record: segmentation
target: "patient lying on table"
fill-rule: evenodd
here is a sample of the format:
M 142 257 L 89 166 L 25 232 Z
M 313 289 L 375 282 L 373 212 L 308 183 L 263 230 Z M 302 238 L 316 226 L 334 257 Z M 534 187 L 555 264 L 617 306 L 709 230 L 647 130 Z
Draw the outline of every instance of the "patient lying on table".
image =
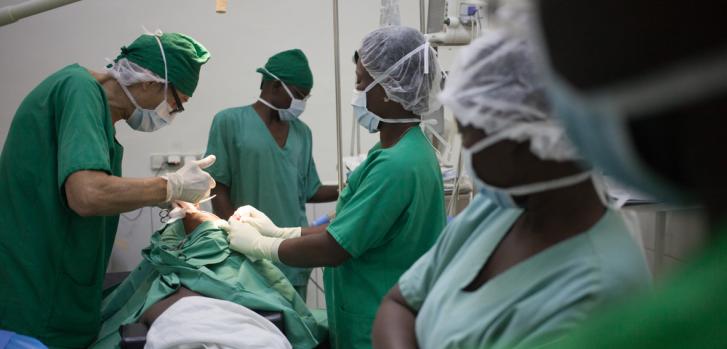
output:
M 293 287 L 278 268 L 266 260 L 252 261 L 228 248 L 226 234 L 216 223 L 219 218 L 209 213 L 187 208 L 185 219 L 167 225 L 152 235 L 150 245 L 142 251 L 143 260 L 127 279 L 103 300 L 101 314 L 103 322 L 98 338 L 91 348 L 108 348 L 118 345 L 120 338 L 118 331 L 121 325 L 140 322 L 149 326 L 146 348 L 171 348 L 181 344 L 209 344 L 221 348 L 287 348 L 315 348 L 325 336 L 325 330 L 317 322 Z M 251 310 L 283 312 L 285 336 L 271 323 Z

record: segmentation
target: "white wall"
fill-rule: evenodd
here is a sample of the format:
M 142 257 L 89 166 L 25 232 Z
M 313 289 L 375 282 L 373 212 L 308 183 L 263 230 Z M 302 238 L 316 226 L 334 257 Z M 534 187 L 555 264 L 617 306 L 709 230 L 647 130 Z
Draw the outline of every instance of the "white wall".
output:
M 335 148 L 334 87 L 331 0 L 283 1 L 257 0 L 231 1 L 228 14 L 222 15 L 214 13 L 214 1 L 186 0 L 127 0 L 123 1 L 101 0 L 85 0 L 80 2 L 23 20 L 0 28 L 0 60 L 3 64 L 0 68 L 0 145 L 4 142 L 14 112 L 24 96 L 46 76 L 66 65 L 75 62 L 92 69 L 103 69 L 105 57 L 114 58 L 120 46 L 129 43 L 141 33 L 141 24 L 150 29 L 183 32 L 199 40 L 212 52 L 212 59 L 203 68 L 199 86 L 187 109 L 174 124 L 154 134 L 136 133 L 121 124 L 117 127 L 119 140 L 125 145 L 124 173 L 129 176 L 150 176 L 148 153 L 155 152 L 201 152 L 205 149 L 207 132 L 214 113 L 226 107 L 250 103 L 257 97 L 260 77 L 254 70 L 263 65 L 269 56 L 279 51 L 295 47 L 301 48 L 309 57 L 315 76 L 315 85 L 308 109 L 303 118 L 311 127 L 315 136 L 314 153 L 323 181 L 335 181 Z M 354 79 L 351 57 L 364 35 L 379 25 L 378 0 L 360 1 L 342 0 L 340 5 L 341 27 L 342 91 L 345 138 L 349 137 L 351 121 L 350 97 Z M 403 24 L 418 28 L 418 0 L 403 0 L 402 4 Z M 364 135 L 369 146 L 375 141 L 374 137 Z M 20 2 L 16 0 L 1 0 L 0 5 Z
M 153 134 L 134 132 L 122 122 L 117 125 L 117 137 L 125 149 L 123 168 L 124 176 L 139 177 L 154 175 L 149 166 L 151 153 L 200 153 L 205 150 L 208 130 L 214 114 L 223 108 L 252 103 L 258 95 L 260 75 L 255 72 L 274 53 L 294 47 L 301 48 L 308 56 L 314 73 L 315 85 L 307 109 L 302 118 L 311 127 L 314 138 L 314 156 L 321 179 L 328 183 L 336 183 L 335 107 L 332 14 L 332 0 L 230 0 L 227 15 L 215 14 L 213 0 L 84 0 L 0 28 L 0 148 L 4 144 L 15 110 L 27 93 L 45 77 L 68 64 L 77 63 L 94 70 L 102 70 L 106 63 L 105 58 L 114 58 L 122 45 L 128 44 L 142 33 L 142 24 L 150 30 L 178 31 L 190 35 L 204 44 L 212 54 L 210 62 L 202 68 L 200 83 L 193 98 L 185 106 L 186 111 L 171 125 Z M 353 53 L 366 33 L 376 28 L 379 22 L 379 0 L 340 0 L 341 81 L 344 150 L 348 152 L 352 121 L 349 101 L 354 84 Z M 157 211 L 146 210 L 126 214 L 121 220 L 112 266 L 116 270 L 131 269 L 139 260 L 139 250 L 147 245 L 152 226 L 159 227 Z M 419 0 L 401 0 L 402 24 L 419 28 Z M 378 139 L 363 131 L 362 149 L 368 149 Z M 0 0 L 0 6 L 22 2 L 18 0 Z

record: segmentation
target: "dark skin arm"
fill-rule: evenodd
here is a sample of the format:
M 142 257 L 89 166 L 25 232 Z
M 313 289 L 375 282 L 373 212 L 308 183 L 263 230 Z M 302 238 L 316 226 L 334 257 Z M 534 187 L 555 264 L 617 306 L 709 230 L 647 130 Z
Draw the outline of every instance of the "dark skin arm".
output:
M 137 321 L 137 322 L 142 323 L 149 328 L 155 321 L 165 311 L 175 303 L 182 298 L 192 296 L 203 296 L 184 287 L 180 287 L 178 290 L 167 297 L 154 304 L 145 311 Z
M 346 262 L 352 256 L 345 250 L 338 243 L 325 229 L 325 227 L 304 228 L 302 237 L 287 239 L 281 243 L 278 252 L 278 256 L 283 263 L 290 266 L 299 267 L 336 267 Z
M 216 187 L 211 191 L 211 195 L 216 195 L 216 197 L 212 199 L 213 212 L 218 216 L 227 219 L 233 215 L 235 211 L 230 198 L 230 188 L 222 183 L 217 183 Z
M 307 201 L 310 203 L 317 203 L 337 201 L 339 193 L 338 192 L 338 186 L 332 185 L 321 185 L 318 189 L 316 193 Z
M 373 331 L 372 335 L 373 343 L 373 347 L 378 349 L 397 348 L 418 348 L 415 333 L 415 325 L 416 313 L 409 306 L 402 295 L 397 283 L 383 299 L 377 313 L 373 326 Z
M 327 230 L 328 224 L 312 227 L 305 227 L 301 229 L 301 236 L 304 236 L 314 234 L 327 233 L 326 228 Z

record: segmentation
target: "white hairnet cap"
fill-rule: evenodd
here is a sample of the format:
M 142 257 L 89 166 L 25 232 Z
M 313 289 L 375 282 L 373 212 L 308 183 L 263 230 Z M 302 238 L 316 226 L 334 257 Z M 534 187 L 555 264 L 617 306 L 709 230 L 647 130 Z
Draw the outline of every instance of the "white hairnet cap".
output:
M 373 31 L 366 35 L 358 52 L 362 64 L 367 71 L 384 89 L 389 99 L 401 104 L 403 108 L 418 115 L 427 114 L 436 110 L 441 106 L 437 98 L 441 84 L 441 73 L 435 50 L 428 45 L 426 39 L 419 31 L 412 28 L 400 26 L 386 26 Z
M 538 73 L 533 48 L 528 40 L 505 29 L 484 32 L 483 36 L 461 50 L 447 79 L 445 87 L 439 98 L 444 105 L 451 109 L 457 120 L 464 126 L 472 126 L 485 131 L 489 135 L 504 132 L 504 138 L 519 141 L 530 141 L 530 151 L 541 159 L 562 161 L 577 159 L 578 155 L 574 146 L 567 140 L 565 131 L 551 115 L 542 79 Z
M 121 58 L 116 62 L 111 62 L 110 66 L 107 67 L 107 72 L 116 79 L 118 83 L 124 86 L 129 86 L 136 83 L 145 82 L 156 82 L 163 83 L 166 81 L 152 72 L 132 62 L 125 58 Z

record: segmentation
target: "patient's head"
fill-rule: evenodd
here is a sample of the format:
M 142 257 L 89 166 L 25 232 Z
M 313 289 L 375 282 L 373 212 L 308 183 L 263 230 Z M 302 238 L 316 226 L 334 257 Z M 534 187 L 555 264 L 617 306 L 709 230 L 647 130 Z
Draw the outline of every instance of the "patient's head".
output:
M 198 226 L 204 222 L 209 221 L 213 222 L 221 219 L 219 217 L 212 213 L 200 210 L 198 206 L 187 202 L 180 202 L 182 201 L 174 203 L 185 211 L 185 216 L 183 219 L 184 228 L 187 235 L 194 231 Z

